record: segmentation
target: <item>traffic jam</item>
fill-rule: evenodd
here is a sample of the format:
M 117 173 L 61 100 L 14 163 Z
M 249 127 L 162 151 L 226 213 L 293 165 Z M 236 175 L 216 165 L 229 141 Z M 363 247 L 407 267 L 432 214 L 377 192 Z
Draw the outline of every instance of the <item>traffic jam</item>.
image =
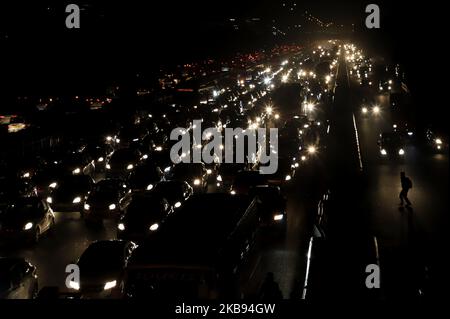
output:
M 242 66 L 231 72 L 214 72 L 208 63 L 187 65 L 177 72 L 160 74 L 159 88 L 138 88 L 127 98 L 120 97 L 115 86 L 106 96 L 44 96 L 37 99 L 21 97 L 19 103 L 33 106 L 33 112 L 1 116 L 2 137 L 14 151 L 1 153 L 0 176 L 0 298 L 149 298 L 176 297 L 205 299 L 228 298 L 263 298 L 266 275 L 274 271 L 281 282 L 280 274 L 269 266 L 259 274 L 258 261 L 271 253 L 272 245 L 289 246 L 289 229 L 297 231 L 297 210 L 288 205 L 299 196 L 294 187 L 303 180 L 319 179 L 312 167 L 325 160 L 333 128 L 330 122 L 339 72 L 347 71 L 350 85 L 356 87 L 360 108 L 355 113 L 357 125 L 390 115 L 393 125 L 375 133 L 379 137 L 370 141 L 378 151 L 377 161 L 406 161 L 412 144 L 426 145 L 429 152 L 446 153 L 449 142 L 431 127 L 423 131 L 416 129 L 405 108 L 408 91 L 400 65 L 386 65 L 364 54 L 356 45 L 339 40 L 327 40 L 296 47 L 280 48 L 270 54 L 256 51 L 251 58 L 239 56 Z M 311 287 L 310 253 L 295 249 L 295 255 L 304 266 L 289 266 L 297 273 L 281 286 L 301 291 L 292 298 L 305 297 L 306 284 Z M 308 213 L 313 222 L 318 219 L 323 227 L 325 217 L 312 208 Z M 309 239 L 313 228 L 305 221 L 301 232 Z M 276 132 L 277 140 L 258 138 L 271 130 Z M 276 170 L 262 175 L 262 168 L 274 163 Z M 325 187 L 319 187 L 315 199 L 327 193 Z M 65 271 L 72 266 L 77 270 L 73 273 Z M 198 82 L 187 81 L 197 76 Z M 192 72 L 197 66 L 202 72 Z

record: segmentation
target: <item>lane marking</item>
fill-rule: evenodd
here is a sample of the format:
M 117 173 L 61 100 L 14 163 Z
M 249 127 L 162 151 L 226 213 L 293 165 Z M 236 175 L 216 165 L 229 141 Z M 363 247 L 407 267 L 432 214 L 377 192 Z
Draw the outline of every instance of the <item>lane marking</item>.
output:
M 312 235 L 309 242 L 309 244 L 307 258 L 307 263 L 305 277 L 304 284 L 303 288 L 302 295 L 301 299 L 305 300 L 306 298 L 307 291 L 308 287 L 309 275 L 311 259 L 312 250 L 313 240 L 314 240 Z
M 352 113 L 353 118 L 353 122 L 355 133 L 356 142 L 357 146 L 358 157 L 359 161 L 359 165 L 360 171 L 363 171 L 362 157 L 360 148 L 359 137 L 358 131 L 356 123 L 356 121 L 354 113 Z

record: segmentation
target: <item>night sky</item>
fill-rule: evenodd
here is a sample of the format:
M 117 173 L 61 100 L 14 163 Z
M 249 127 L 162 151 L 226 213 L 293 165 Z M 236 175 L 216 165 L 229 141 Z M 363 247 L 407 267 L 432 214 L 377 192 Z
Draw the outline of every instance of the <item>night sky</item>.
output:
M 430 84 L 429 80 L 424 81 L 424 77 L 437 76 L 443 67 L 428 50 L 432 36 L 442 34 L 444 21 L 439 5 L 428 2 L 426 7 L 405 1 L 378 1 L 381 11 L 381 30 L 375 31 L 362 28 L 365 17 L 364 8 L 369 1 L 233 1 L 224 2 L 200 1 L 162 1 L 122 1 L 118 2 L 100 1 L 90 4 L 86 1 L 75 1 L 82 9 L 80 30 L 66 30 L 64 23 L 66 15 L 64 8 L 69 2 L 53 3 L 24 1 L 3 4 L 0 13 L 1 76 L 2 96 L 14 94 L 40 93 L 70 87 L 76 90 L 100 86 L 114 78 L 123 78 L 137 72 L 157 70 L 160 65 L 178 63 L 208 57 L 226 56 L 239 50 L 246 51 L 262 45 L 265 39 L 251 33 L 244 36 L 228 33 L 226 22 L 230 17 L 241 19 L 256 17 L 261 18 L 261 25 L 268 26 L 272 20 L 281 25 L 301 21 L 305 9 L 326 22 L 355 24 L 359 39 L 363 39 L 368 47 L 382 47 L 387 49 L 395 60 L 405 65 L 413 87 L 420 88 Z M 434 95 L 420 93 L 417 100 L 421 103 L 439 104 L 442 98 Z M 435 87 L 428 87 L 427 92 L 440 91 Z M 288 11 L 293 6 L 295 11 Z

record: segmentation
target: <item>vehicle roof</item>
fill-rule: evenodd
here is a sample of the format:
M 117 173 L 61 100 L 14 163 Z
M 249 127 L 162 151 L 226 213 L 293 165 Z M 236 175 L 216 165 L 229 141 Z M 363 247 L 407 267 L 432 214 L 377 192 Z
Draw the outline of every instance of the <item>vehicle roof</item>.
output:
M 217 255 L 228 238 L 234 230 L 251 203 L 251 199 L 246 196 L 237 196 L 221 193 L 212 193 L 210 194 L 197 194 L 188 199 L 171 222 L 160 230 L 152 240 L 135 251 L 131 263 L 136 265 L 149 264 L 168 264 L 197 263 L 202 264 L 211 262 L 211 257 Z

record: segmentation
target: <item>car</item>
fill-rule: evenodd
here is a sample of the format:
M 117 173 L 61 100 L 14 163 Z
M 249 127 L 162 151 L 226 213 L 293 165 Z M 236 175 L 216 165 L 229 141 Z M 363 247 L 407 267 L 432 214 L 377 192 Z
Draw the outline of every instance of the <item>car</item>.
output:
M 435 152 L 443 152 L 447 150 L 448 148 L 448 142 L 444 139 L 442 135 L 437 134 L 431 129 L 427 129 L 425 132 L 425 137 L 426 143 L 429 148 L 430 149 Z
M 93 159 L 87 152 L 83 151 L 84 152 L 74 152 L 67 155 L 64 159 L 61 164 L 66 173 L 70 173 L 69 172 L 75 175 L 81 174 L 88 175 L 92 177 L 95 172 L 95 162 Z
M 271 174 L 267 174 L 266 178 L 269 184 L 278 185 L 283 185 L 291 181 L 295 174 L 296 170 L 296 163 L 298 166 L 298 163 L 294 162 L 291 158 L 287 157 L 278 157 L 278 165 L 276 173 Z
M 126 193 L 127 188 L 123 181 L 116 179 L 106 179 L 100 181 L 94 185 L 93 189 L 89 194 L 84 203 L 82 212 L 84 217 L 87 222 L 99 223 L 105 219 L 114 219 L 119 217 L 121 213 L 121 208 L 120 201 Z
M 150 142 L 151 149 L 157 152 L 161 151 L 166 148 L 166 143 L 168 142 L 168 138 L 166 134 L 156 134 L 149 138 L 150 139 L 149 143 Z
M 46 199 L 55 211 L 76 211 L 81 212 L 85 201 L 94 184 L 92 178 L 86 175 L 67 175 L 60 180 Z
M 55 216 L 52 209 L 45 200 L 36 197 L 24 197 L 16 200 L 7 207 L 0 215 L 0 238 L 7 241 L 10 240 L 22 240 L 33 243 L 37 243 L 42 235 L 52 229 L 55 224 Z
M 116 148 L 120 149 L 121 148 L 136 148 L 140 147 L 142 141 L 148 136 L 148 132 L 144 126 L 137 125 L 133 124 L 134 125 L 129 125 L 122 127 L 119 131 L 115 140 Z
M 206 189 L 207 185 L 207 171 L 203 163 L 177 163 L 170 172 L 168 180 L 176 180 L 185 181 L 191 185 L 195 192 L 202 192 Z
M 38 293 L 38 278 L 36 270 L 36 267 L 31 264 L 23 258 L 13 257 L 0 257 L 0 299 L 32 299 L 36 297 Z
M 166 198 L 169 203 L 172 207 L 177 208 L 181 207 L 184 202 L 193 194 L 193 190 L 191 186 L 187 182 L 181 181 L 171 180 L 173 181 L 164 181 L 160 182 L 154 187 L 153 192 L 160 195 L 162 197 Z
M 139 242 L 148 238 L 158 230 L 162 223 L 164 223 L 169 215 L 172 214 L 173 210 L 166 199 L 158 194 L 145 192 L 143 193 L 135 193 L 130 202 L 126 207 L 123 215 L 120 219 L 117 225 L 117 238 L 132 240 Z
M 380 134 L 378 142 L 379 149 L 381 157 L 397 157 L 401 158 L 405 156 L 405 142 L 403 137 L 400 133 L 396 132 L 384 132 Z
M 219 167 L 218 167 L 216 179 L 216 186 L 225 190 L 225 191 L 229 191 L 236 176 L 239 171 L 242 171 L 247 169 L 248 165 L 244 163 L 221 163 Z
M 262 174 L 258 171 L 240 171 L 236 176 L 232 185 L 230 193 L 233 195 L 248 195 L 251 188 L 258 186 L 268 185 L 268 183 L 266 175 Z
M 254 196 L 258 198 L 259 209 L 261 216 L 262 225 L 270 227 L 276 227 L 283 231 L 287 227 L 286 197 L 282 193 L 280 187 L 277 186 L 265 185 L 262 186 L 257 186 L 253 188 L 249 191 L 250 196 Z
M 109 144 L 102 142 L 90 142 L 86 147 L 87 151 L 91 158 L 93 158 L 95 162 L 95 167 L 97 171 L 104 171 L 105 167 L 104 163 L 108 157 L 112 154 L 113 150 L 113 147 Z
M 54 165 L 46 165 L 38 170 L 33 176 L 31 180 L 36 186 L 36 190 L 38 195 L 42 197 L 47 197 L 51 192 L 60 182 L 62 178 L 66 175 L 61 168 Z
M 162 169 L 165 174 L 168 174 L 171 170 L 173 166 L 173 162 L 171 161 L 170 154 L 170 148 L 163 148 L 162 150 L 158 151 L 154 151 L 150 153 L 150 154 L 146 156 L 144 154 L 144 159 L 146 158 L 151 161 L 154 165 L 156 165 Z
M 107 159 L 105 167 L 106 167 L 106 176 L 109 178 L 116 178 L 125 179 L 133 169 L 137 165 L 141 159 L 141 153 L 134 149 L 129 148 L 125 148 L 114 151 L 111 156 Z
M 156 165 L 149 161 L 146 161 L 136 166 L 131 172 L 127 179 L 126 185 L 133 191 L 146 190 L 150 190 L 159 182 L 164 179 L 164 174 L 162 170 Z
M 137 248 L 136 244 L 130 241 L 120 240 L 102 240 L 91 243 L 81 255 L 76 263 L 80 270 L 80 282 L 70 281 L 70 287 L 77 292 L 84 298 L 120 298 L 122 294 L 125 270 L 127 266 L 128 260 L 133 251 Z
M 71 148 L 67 149 L 63 148 L 49 154 L 45 159 L 46 167 L 55 169 L 56 170 L 60 170 L 64 174 L 70 174 L 77 175 L 82 174 L 86 175 L 93 176 L 95 169 L 95 162 L 88 152 L 83 144 L 81 147 L 76 147 L 73 151 Z
M 31 181 L 10 176 L 4 175 L 0 175 L 0 211 L 4 208 L 13 200 L 20 197 L 29 197 L 37 195 L 37 189 L 35 185 Z

